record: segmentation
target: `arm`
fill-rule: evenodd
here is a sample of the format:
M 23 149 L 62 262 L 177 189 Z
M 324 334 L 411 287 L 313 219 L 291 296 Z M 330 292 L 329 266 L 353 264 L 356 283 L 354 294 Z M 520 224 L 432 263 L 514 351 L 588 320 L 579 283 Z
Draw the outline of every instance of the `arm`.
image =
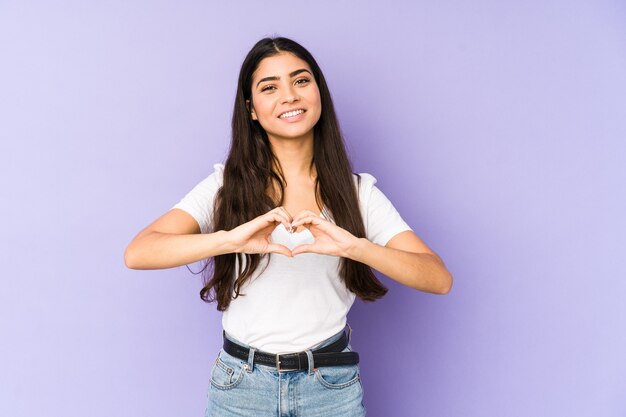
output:
M 162 269 L 180 266 L 218 255 L 237 252 L 246 253 L 279 253 L 286 256 L 291 256 L 291 251 L 285 246 L 271 243 L 270 236 L 272 231 L 280 222 L 289 227 L 289 220 L 283 212 L 281 208 L 277 208 L 229 231 L 220 230 L 213 233 L 201 234 L 198 222 L 189 214 L 183 210 L 175 208 L 170 210 L 138 234 L 127 247 L 124 254 L 125 263 L 128 268 L 135 269 Z
M 391 278 L 409 287 L 423 291 L 439 294 L 446 294 L 450 291 L 452 283 L 452 277 L 440 258 L 416 235 L 410 230 L 399 233 L 389 240 L 384 248 L 364 238 L 357 238 L 349 232 L 320 217 L 306 209 L 295 216 L 292 224 L 295 228 L 302 224 L 309 229 L 315 238 L 315 244 L 304 244 L 292 249 L 292 255 L 308 252 L 344 257 L 361 262 L 377 270 Z
M 398 234 L 391 239 L 385 247 L 375 244 L 364 238 L 355 239 L 346 251 L 346 257 L 364 263 L 391 278 L 405 285 L 418 290 L 438 294 L 446 294 L 450 291 L 453 279 L 440 257 L 435 253 L 412 231 L 406 231 Z
M 172 209 L 143 230 L 133 239 L 127 247 L 124 254 L 125 265 L 132 269 L 161 269 L 170 268 L 192 263 L 213 256 L 228 253 L 225 230 L 207 234 L 200 234 L 199 225 L 191 215 L 180 209 Z

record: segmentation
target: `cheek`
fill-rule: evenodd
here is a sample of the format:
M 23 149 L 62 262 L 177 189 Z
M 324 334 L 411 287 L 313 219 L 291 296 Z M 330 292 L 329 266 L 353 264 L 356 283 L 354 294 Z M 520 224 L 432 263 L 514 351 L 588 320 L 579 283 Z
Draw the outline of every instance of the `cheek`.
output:
M 316 106 L 318 114 L 318 119 L 321 114 L 322 110 L 322 106 L 321 99 L 318 94 L 316 105 Z
M 321 101 L 321 97 L 319 93 L 319 91 L 318 90 L 314 96 L 313 95 L 313 99 L 314 101 L 316 106 L 320 111 L 321 113 L 321 108 L 322 104 Z
M 274 107 L 272 103 L 267 100 L 258 100 L 255 105 L 255 109 L 257 114 L 257 117 L 261 120 L 268 120 L 273 117 L 273 109 Z

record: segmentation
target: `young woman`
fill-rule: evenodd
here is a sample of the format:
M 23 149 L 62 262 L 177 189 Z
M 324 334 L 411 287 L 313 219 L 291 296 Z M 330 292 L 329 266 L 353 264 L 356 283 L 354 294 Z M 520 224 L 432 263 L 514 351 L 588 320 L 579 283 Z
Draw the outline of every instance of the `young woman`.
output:
M 240 70 L 232 123 L 232 144 L 225 164 L 214 164 L 214 171 L 181 199 L 174 207 L 138 234 L 125 251 L 126 266 L 135 269 L 169 268 L 205 260 L 212 266 L 205 276 L 205 285 L 200 293 L 203 301 L 216 301 L 218 310 L 223 311 L 223 344 L 211 371 L 206 416 L 365 416 L 357 353 L 352 350 L 345 320 L 356 296 L 371 302 L 388 292 L 373 273 L 371 267 L 410 288 L 445 295 L 452 286 L 452 278 L 441 259 L 413 232 L 382 192 L 375 185 L 376 179 L 370 174 L 353 175 L 324 75 L 310 53 L 294 41 L 281 37 L 261 39 L 248 53 Z

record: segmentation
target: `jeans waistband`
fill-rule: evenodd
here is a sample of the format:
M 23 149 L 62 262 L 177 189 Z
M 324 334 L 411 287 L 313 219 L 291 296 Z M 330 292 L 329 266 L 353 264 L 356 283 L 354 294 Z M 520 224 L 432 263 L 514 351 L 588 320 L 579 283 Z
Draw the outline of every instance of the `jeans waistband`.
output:
M 331 344 L 340 338 L 344 331 L 345 331 L 345 327 L 348 327 L 348 343 L 350 342 L 351 330 L 350 326 L 347 322 L 343 329 L 332 336 L 308 348 L 301 350 L 303 351 L 308 350 L 312 350 L 320 348 Z M 223 336 L 227 338 L 231 341 L 240 345 L 247 348 L 253 347 L 240 341 L 229 334 L 223 329 Z
M 349 331 L 347 336 L 344 332 L 346 327 L 339 332 L 317 344 L 298 352 L 285 352 L 275 353 L 261 350 L 240 342 L 228 334 L 223 329 L 224 341 L 222 353 L 248 362 L 243 365 L 247 372 L 252 372 L 257 364 L 271 369 L 277 372 L 288 372 L 299 371 L 308 369 L 309 376 L 313 374 L 316 366 L 321 367 L 359 364 L 359 353 L 351 351 L 349 344 L 351 329 L 348 325 Z

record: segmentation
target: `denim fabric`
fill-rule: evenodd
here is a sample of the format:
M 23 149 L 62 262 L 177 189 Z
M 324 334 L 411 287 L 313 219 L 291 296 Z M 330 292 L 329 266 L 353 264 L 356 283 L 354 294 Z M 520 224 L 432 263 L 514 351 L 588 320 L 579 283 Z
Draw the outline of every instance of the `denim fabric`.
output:
M 311 350 L 330 344 L 342 336 L 343 330 L 306 351 L 310 363 L 309 370 L 291 371 L 279 371 L 274 367 L 252 363 L 252 349 L 248 361 L 231 356 L 221 349 L 211 370 L 208 400 L 205 417 L 228 417 L 232 416 L 249 417 L 361 417 L 367 415 L 363 402 L 363 391 L 358 364 L 316 368 L 311 362 Z M 243 346 L 251 347 L 226 334 L 225 337 Z M 343 351 L 352 351 L 350 344 Z

